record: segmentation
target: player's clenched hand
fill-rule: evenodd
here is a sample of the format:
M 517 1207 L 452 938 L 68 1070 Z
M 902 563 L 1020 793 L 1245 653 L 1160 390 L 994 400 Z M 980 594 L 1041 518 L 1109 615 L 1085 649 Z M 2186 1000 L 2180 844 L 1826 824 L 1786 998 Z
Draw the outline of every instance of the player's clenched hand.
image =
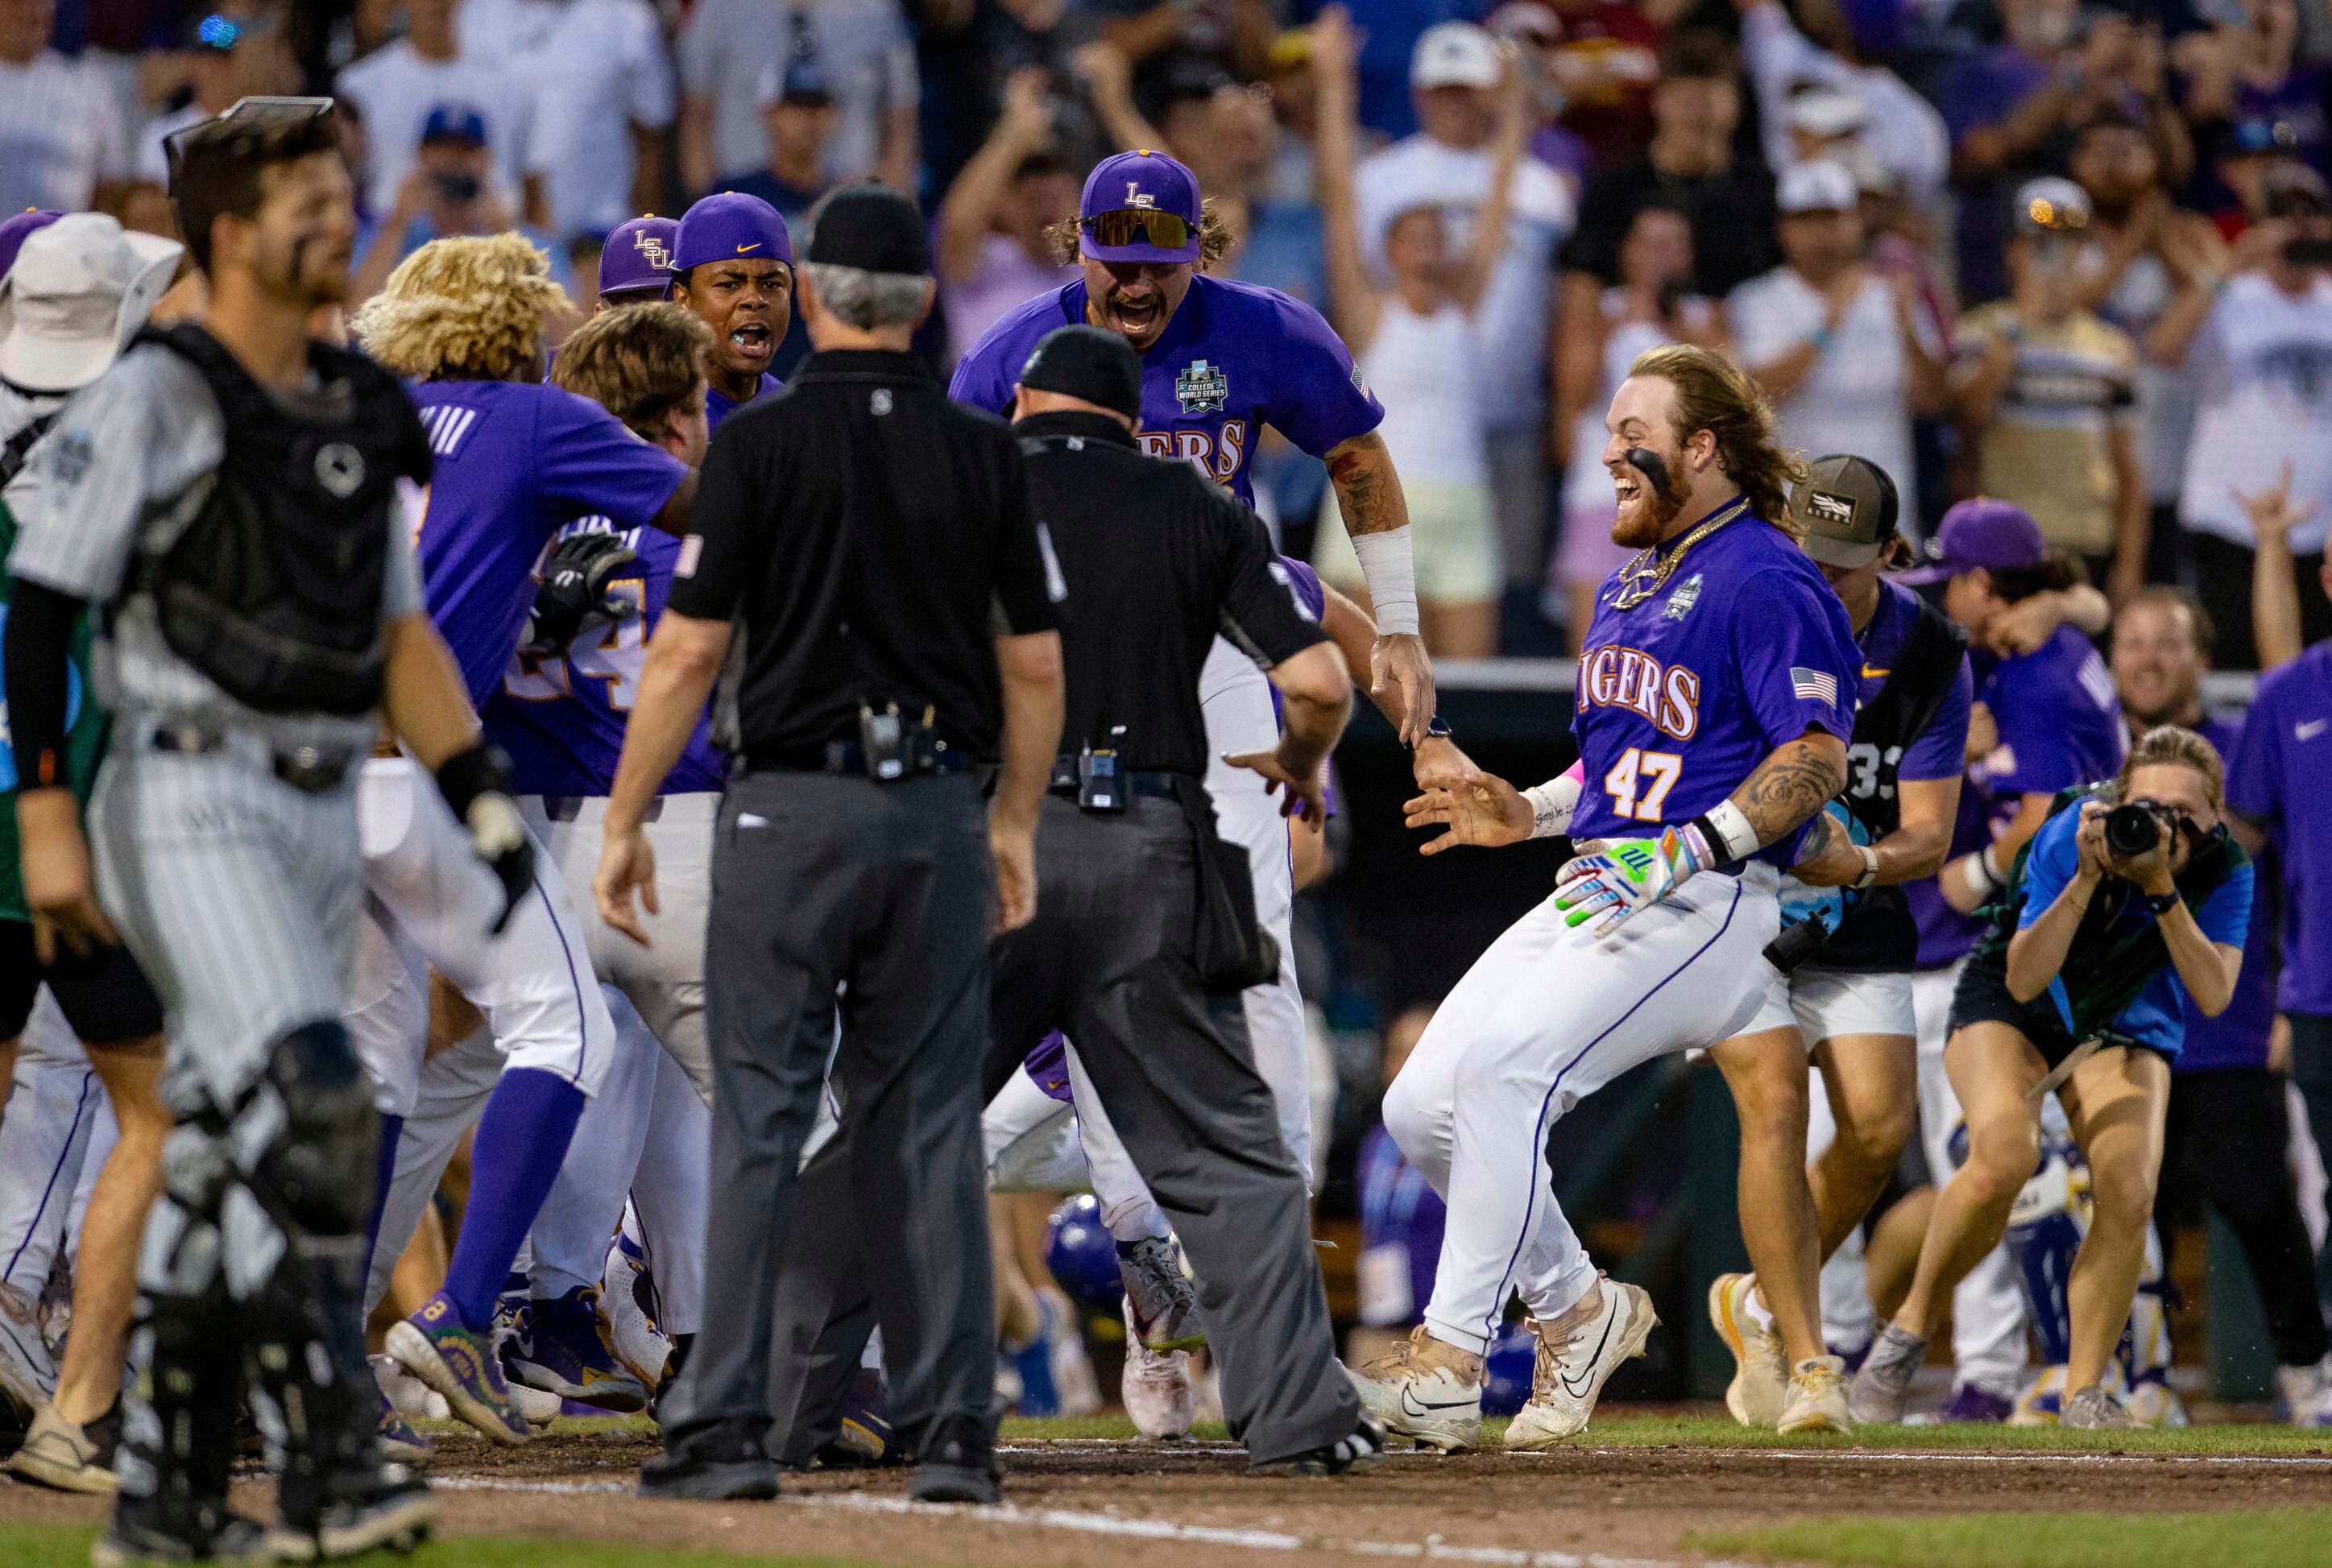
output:
M 1658 837 L 1601 840 L 1564 865 L 1558 876 L 1555 904 L 1566 914 L 1565 926 L 1574 928 L 1599 915 L 1604 916 L 1591 933 L 1598 937 L 1608 935 L 1632 914 L 1671 892 L 1696 873 L 1714 864 L 1714 857 L 1695 828 L 1665 827 Z
M 601 920 L 643 947 L 652 945 L 634 904 L 635 889 L 649 915 L 661 913 L 655 882 L 655 867 L 654 849 L 643 827 L 635 827 L 626 833 L 607 831 L 593 881 L 594 897 Z
M 609 592 L 609 585 L 616 572 L 636 561 L 636 555 L 617 534 L 594 531 L 571 536 L 556 543 L 545 562 L 531 614 L 530 645 L 565 648 L 588 617 L 596 615 L 609 620 L 623 620 L 641 611 L 636 599 Z
M 1401 720 L 1400 739 L 1412 747 L 1426 740 L 1426 732 L 1437 712 L 1434 677 L 1421 636 L 1412 634 L 1383 634 L 1375 638 L 1371 655 L 1371 694 L 1381 699 L 1389 690 L 1398 692 Z
M 43 964 L 56 961 L 59 945 L 81 957 L 119 942 L 95 899 L 89 854 L 78 817 L 78 802 L 70 789 L 52 788 L 24 791 L 18 798 L 17 811 L 22 847 L 22 881 L 33 926 L 35 954 Z
M 1505 779 L 1478 771 L 1445 788 L 1432 788 L 1404 804 L 1405 826 L 1417 831 L 1440 826 L 1448 830 L 1420 845 L 1420 854 L 1430 856 L 1459 846 L 1499 846 L 1530 838 L 1534 814 L 1529 801 Z

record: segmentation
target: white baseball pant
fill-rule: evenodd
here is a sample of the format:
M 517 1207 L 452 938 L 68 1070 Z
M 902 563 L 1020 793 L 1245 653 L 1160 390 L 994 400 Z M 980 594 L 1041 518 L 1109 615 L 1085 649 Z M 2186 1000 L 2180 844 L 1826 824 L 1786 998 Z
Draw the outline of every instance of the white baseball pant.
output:
M 550 1070 L 592 1096 L 613 1060 L 614 1027 L 590 967 L 583 928 L 557 862 L 537 839 L 534 894 L 519 901 L 499 937 L 486 935 L 504 902 L 500 884 L 478 858 L 434 782 L 417 764 L 402 757 L 368 760 L 358 783 L 358 818 L 367 894 L 356 975 L 349 987 L 346 1017 L 353 1044 L 378 1087 L 383 1114 L 410 1115 L 426 1045 L 427 994 L 424 964 L 432 965 L 483 1011 L 509 1066 Z M 383 1231 L 392 1256 L 405 1239 Z
M 5 1107 L 0 1110 L 0 1334 L 8 1337 L 14 1358 L 36 1373 L 46 1394 L 53 1384 L 53 1366 L 42 1338 L 37 1308 L 57 1259 L 68 1248 L 70 1209 L 89 1159 L 93 1131 L 106 1112 L 104 1091 L 57 1006 L 44 988 L 38 996 L 22 1037 Z
M 665 1056 L 627 997 L 609 985 L 605 993 L 615 1025 L 614 1059 L 607 1074 L 578 1120 L 567 1158 L 539 1210 L 530 1233 L 532 1294 L 539 1299 L 555 1299 L 579 1286 L 599 1285 L 607 1251 L 648 1140 L 658 1064 Z M 709 1144 L 699 1155 L 709 1168 Z
M 1384 1100 L 1384 1122 L 1400 1147 L 1447 1201 L 1449 1219 L 1425 1323 L 1436 1339 L 1481 1354 L 1498 1331 L 1510 1296 L 1517 1289 L 1536 1316 L 1552 1319 L 1583 1297 L 1597 1279 L 1595 1267 L 1555 1200 L 1545 1152 L 1550 1125 L 1587 1095 L 1638 1064 L 1736 1036 L 1757 1014 L 1776 973 L 1762 954 L 1779 930 L 1778 872 L 1754 861 L 1735 875 L 1705 873 L 1636 913 L 1606 939 L 1594 936 L 1595 919 L 1570 928 L 1551 895 L 1496 940 L 1446 998 Z
M 2022 1388 L 2027 1354 L 2025 1315 L 2012 1262 L 2004 1246 L 1996 1246 L 1957 1286 L 1953 1298 L 1953 1343 L 1955 1386 L 1973 1383 L 2003 1398 L 2013 1400 Z M 1913 999 L 1916 1017 L 1921 1135 L 1933 1182 L 1940 1189 L 1958 1165 L 1949 1151 L 1951 1135 L 1964 1116 L 1943 1060 L 1952 995 L 1965 961 L 1949 968 L 1917 971 L 1913 976 Z
M 1076 1116 L 1070 1104 L 1048 1096 L 1025 1070 L 1015 1071 L 983 1112 L 982 1129 L 990 1190 L 1055 1192 L 1085 1190 L 1090 1182 Z
M 640 1242 L 655 1279 L 663 1328 L 670 1334 L 694 1334 L 702 1324 L 704 1297 L 704 1252 L 709 1209 L 711 1111 L 693 1082 L 667 1051 L 655 1054 L 655 1073 L 648 1136 L 631 1185 L 632 1209 Z

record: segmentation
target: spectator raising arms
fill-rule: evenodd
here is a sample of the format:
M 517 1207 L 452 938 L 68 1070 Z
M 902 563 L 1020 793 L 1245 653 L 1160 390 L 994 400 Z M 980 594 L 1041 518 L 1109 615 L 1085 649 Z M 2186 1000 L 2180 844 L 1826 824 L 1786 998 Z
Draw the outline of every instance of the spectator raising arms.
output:
M 0 215 L 13 215 L 28 209 L 85 210 L 129 173 L 122 127 L 107 84 L 92 63 L 68 59 L 50 48 L 55 16 L 55 0 L 0 0 Z
M 1901 186 L 1916 205 L 1930 204 L 1940 195 L 1949 170 L 1950 139 L 1940 113 L 1889 69 L 1865 62 L 1866 55 L 1894 45 L 1900 13 L 1886 6 L 1838 5 L 1837 0 L 1811 0 L 1799 8 L 1803 24 L 1821 43 L 1802 33 L 1779 0 L 1734 0 L 1740 15 L 1745 73 L 1757 97 L 1767 158 L 1777 169 L 1793 160 L 1789 100 L 1812 85 L 1846 94 L 1860 106 L 1860 140 L 1885 187 Z
M 1485 296 L 1507 243 L 1510 203 L 1531 120 L 1522 73 L 1508 56 L 1496 89 L 1496 126 L 1488 181 L 1462 251 L 1454 255 L 1441 206 L 1426 200 L 1389 215 L 1384 242 L 1392 286 L 1380 291 L 1363 261 L 1354 167 L 1358 129 L 1354 40 L 1345 13 L 1330 6 L 1314 25 L 1321 194 L 1327 234 L 1331 318 L 1387 412 L 1381 430 L 1400 474 L 1414 536 L 1420 626 L 1429 652 L 1439 657 L 1484 658 L 1496 653 L 1500 568 L 1485 433 Z M 1341 528 L 1323 527 L 1317 546 L 1321 573 L 1340 585 L 1362 586 L 1361 564 Z
M 1840 162 L 1816 161 L 1789 167 L 1781 178 L 1779 236 L 1786 264 L 1742 286 L 1726 305 L 1740 359 L 1773 404 L 1782 441 L 1811 454 L 1853 454 L 1875 463 L 1895 481 L 1904 516 L 1917 517 L 1911 417 L 1940 410 L 1944 401 L 1943 348 L 1907 278 L 1876 273 L 1865 263 L 1865 237 L 1854 177 Z
M 1008 80 L 1003 111 L 989 137 L 959 175 L 938 214 L 936 264 L 951 342 L 950 360 L 959 359 L 1003 315 L 1029 298 L 1062 285 L 1076 276 L 1076 268 L 1057 261 L 1046 230 L 1077 215 L 1078 182 L 1055 151 L 1048 75 L 1041 67 L 1024 67 Z

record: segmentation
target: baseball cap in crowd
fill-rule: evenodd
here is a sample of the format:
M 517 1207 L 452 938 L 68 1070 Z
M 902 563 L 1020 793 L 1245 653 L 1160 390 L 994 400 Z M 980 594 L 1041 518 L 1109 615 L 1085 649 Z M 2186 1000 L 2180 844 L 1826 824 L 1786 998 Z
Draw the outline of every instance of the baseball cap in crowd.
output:
M 420 139 L 421 145 L 442 140 L 464 140 L 480 147 L 488 145 L 487 121 L 483 112 L 473 105 L 457 102 L 441 102 L 432 107 L 425 119 Z
M 703 197 L 692 206 L 678 223 L 671 249 L 670 268 L 675 277 L 702 263 L 741 257 L 776 259 L 791 266 L 795 258 L 783 216 L 768 201 L 743 192 L 720 192 Z
M 1786 102 L 1785 114 L 1789 128 L 1824 139 L 1853 134 L 1862 129 L 1867 120 L 1867 109 L 1860 97 L 1827 83 L 1810 85 L 1792 94 Z
M 1552 47 L 1561 43 L 1563 30 L 1560 18 L 1551 8 L 1536 0 L 1509 0 L 1485 19 L 1483 25 L 1494 37 L 1545 47 Z
M 1114 155 L 1097 165 L 1086 180 L 1079 204 L 1081 253 L 1096 260 L 1167 264 L 1197 262 L 1200 247 L 1201 199 L 1197 177 L 1187 167 L 1164 153 L 1144 149 Z
M 1897 534 L 1900 505 L 1896 486 L 1883 468 L 1859 456 L 1835 454 L 1811 463 L 1809 476 L 1792 493 L 1790 512 L 1803 529 L 1802 549 L 1810 558 L 1822 564 L 1850 569 L 1866 566 L 1879 558 Z
M 1821 211 L 1849 211 L 1857 208 L 1859 194 L 1856 178 L 1844 164 L 1832 159 L 1823 158 L 1793 164 L 1782 172 L 1777 186 L 1777 202 L 1782 213 L 1793 215 Z
M 0 378 L 33 392 L 66 392 L 83 387 L 102 373 L 142 325 L 172 281 L 183 247 L 177 242 L 122 228 L 110 215 L 78 212 L 60 217 L 24 238 L 0 297 Z
M 2028 181 L 2018 189 L 2015 199 L 2015 230 L 2020 235 L 2057 234 L 2078 234 L 2088 230 L 2091 217 L 2091 206 L 2088 195 L 2076 182 L 2059 177 L 2045 177 Z
M 0 222 L 0 283 L 5 282 L 23 244 L 30 234 L 58 221 L 64 214 L 57 210 L 30 208 Z
M 601 251 L 597 291 L 602 299 L 618 299 L 626 303 L 640 299 L 664 299 L 669 292 L 674 246 L 680 225 L 676 221 L 650 215 L 626 221 L 607 234 Z
M 1142 368 L 1139 356 L 1120 333 L 1080 324 L 1059 327 L 1041 339 L 1030 355 L 1017 380 L 1019 386 L 1073 397 L 1114 411 L 1137 423 L 1141 417 Z
M 1486 89 L 1497 87 L 1504 72 L 1496 40 L 1485 28 L 1463 21 L 1448 21 L 1434 24 L 1419 35 L 1411 56 L 1410 85 L 1419 91 L 1453 85 Z
M 831 192 L 813 211 L 806 259 L 812 263 L 842 266 L 870 272 L 925 276 L 931 272 L 931 255 L 927 225 L 915 202 L 875 180 L 870 179 Z
M 798 55 L 764 66 L 759 81 L 759 102 L 765 109 L 783 103 L 808 108 L 824 107 L 834 101 L 827 72 L 815 55 Z
M 2261 200 L 2266 215 L 2276 218 L 2321 215 L 2332 210 L 2332 194 L 2327 194 L 2327 182 L 2317 170 L 2302 163 L 2280 159 L 2266 170 L 2261 182 Z
M 2048 559 L 2049 548 L 2039 525 L 2024 509 L 2004 500 L 1979 497 L 1956 503 L 1945 512 L 1935 537 L 1927 541 L 1924 555 L 1926 564 L 1897 575 L 1895 580 L 1912 586 L 1942 581 L 1980 568 L 1993 571 L 2022 569 L 2039 566 Z

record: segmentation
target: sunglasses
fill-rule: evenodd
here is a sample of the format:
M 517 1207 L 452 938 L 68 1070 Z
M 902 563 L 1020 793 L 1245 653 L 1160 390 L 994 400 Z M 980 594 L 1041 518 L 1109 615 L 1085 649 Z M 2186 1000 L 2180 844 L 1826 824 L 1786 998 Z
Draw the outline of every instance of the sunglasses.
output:
M 1081 218 L 1080 225 L 1101 247 L 1113 248 L 1144 243 L 1161 249 L 1179 250 L 1188 247 L 1191 238 L 1191 226 L 1179 215 L 1152 208 L 1121 208 Z

